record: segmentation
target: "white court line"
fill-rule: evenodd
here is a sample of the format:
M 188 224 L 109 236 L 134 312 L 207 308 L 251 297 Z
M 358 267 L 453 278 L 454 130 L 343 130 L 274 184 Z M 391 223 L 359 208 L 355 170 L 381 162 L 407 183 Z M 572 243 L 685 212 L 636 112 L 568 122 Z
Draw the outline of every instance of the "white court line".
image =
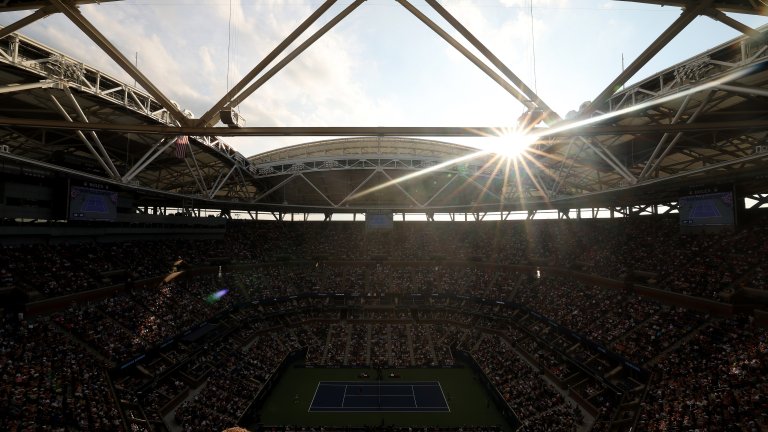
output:
M 384 397 L 411 397 L 414 395 L 410 394 L 395 394 L 389 395 L 391 394 L 381 395 L 360 395 L 350 394 L 346 396 L 353 398 L 368 397 L 375 397 L 379 396 Z
M 405 407 L 390 407 L 386 408 L 372 407 L 322 407 L 311 412 L 340 412 L 344 413 L 355 412 L 367 413 L 386 412 L 413 412 L 422 413 L 445 412 L 451 412 L 449 411 L 445 411 L 445 407 L 420 407 L 418 410 L 411 406 Z M 374 411 L 358 411 L 358 409 L 370 409 Z M 395 409 L 405 409 L 408 411 L 391 411 Z M 439 408 L 437 409 L 424 409 L 426 408 Z M 337 411 L 331 411 L 333 410 L 339 410 Z
M 311 403 L 307 412 L 386 412 L 393 409 L 422 408 L 427 410 L 412 410 L 403 412 L 446 412 L 440 410 L 447 409 L 447 412 L 451 412 L 449 404 L 439 381 L 414 381 L 417 383 L 425 383 L 423 384 L 393 383 L 361 383 L 353 382 L 351 385 L 349 381 L 320 381 L 317 386 Z M 412 393 L 408 395 L 384 395 L 382 396 L 401 397 L 413 397 L 415 406 L 401 407 L 396 406 L 383 408 L 381 407 L 348 407 L 344 406 L 347 395 L 347 390 L 349 386 L 360 386 L 364 387 L 379 386 L 382 384 L 385 386 L 410 386 Z M 344 394 L 341 407 L 318 407 L 313 411 L 312 409 L 318 390 L 321 385 L 332 387 L 345 387 Z M 446 406 L 425 406 L 419 407 L 416 401 L 414 387 L 433 387 L 437 386 L 440 390 Z M 350 394 L 349 397 L 356 398 L 375 397 L 378 395 L 358 395 Z M 373 409 L 376 411 L 358 411 L 355 409 Z M 348 384 L 334 384 L 343 382 Z M 340 411 L 329 411 L 336 409 Z
M 443 398 L 447 408 L 448 408 L 448 412 L 452 412 L 451 411 L 447 398 L 446 398 L 441 385 L 439 381 L 437 383 L 443 396 Z
M 429 384 L 403 384 L 399 383 L 393 384 L 388 384 L 382 383 L 381 386 L 384 387 L 402 386 L 417 387 L 434 387 L 439 385 L 439 383 Z M 320 385 L 331 387 L 354 386 L 369 387 L 378 386 L 379 384 L 366 383 L 356 384 L 336 384 L 320 383 Z
M 308 408 L 308 411 L 306 412 L 311 412 L 311 409 L 314 404 L 314 401 L 316 397 L 318 389 L 320 388 L 320 383 L 318 383 L 314 394 L 311 402 Z

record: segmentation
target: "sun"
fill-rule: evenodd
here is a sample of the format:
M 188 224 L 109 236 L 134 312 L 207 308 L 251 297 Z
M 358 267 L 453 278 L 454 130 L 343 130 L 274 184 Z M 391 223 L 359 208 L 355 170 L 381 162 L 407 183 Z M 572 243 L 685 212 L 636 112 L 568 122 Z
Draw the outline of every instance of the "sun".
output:
M 487 142 L 483 146 L 486 151 L 503 157 L 509 159 L 517 159 L 536 141 L 537 137 L 533 135 L 514 130 L 515 131 L 506 131 L 498 136 L 487 138 Z

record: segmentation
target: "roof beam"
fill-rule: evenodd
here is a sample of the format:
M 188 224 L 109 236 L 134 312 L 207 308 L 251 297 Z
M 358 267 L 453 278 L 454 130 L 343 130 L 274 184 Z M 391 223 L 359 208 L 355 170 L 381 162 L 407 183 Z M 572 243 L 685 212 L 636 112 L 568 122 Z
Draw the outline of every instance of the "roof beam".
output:
M 330 200 L 326 194 L 322 192 L 319 188 L 302 173 L 298 173 L 298 176 L 305 180 L 311 187 L 314 190 L 327 202 L 333 207 L 335 207 L 335 204 Z
M 737 20 L 730 17 L 721 11 L 713 8 L 706 11 L 705 10 L 705 14 L 714 20 L 721 22 L 726 25 L 751 37 L 761 37 L 762 34 L 758 31 L 744 24 Z
M 744 86 L 740 85 L 728 84 L 721 84 L 716 87 L 717 89 L 730 92 L 758 96 L 768 97 L 768 89 L 764 88 Z
M 140 173 L 172 144 L 176 142 L 175 140 L 167 140 L 164 137 L 149 149 L 142 157 L 122 178 L 123 183 L 129 183 L 134 177 Z
M 219 111 L 226 107 L 235 96 L 251 81 L 255 78 L 310 26 L 332 6 L 337 0 L 327 0 L 291 33 L 234 86 L 197 121 L 197 126 L 209 126 L 218 123 L 218 115 Z
M 644 167 L 638 177 L 642 179 L 644 178 L 653 161 L 658 155 L 661 150 L 664 146 L 671 135 L 670 133 L 665 133 L 659 141 Z M 679 120 L 684 112 L 686 112 L 688 105 L 690 101 L 691 95 L 687 95 L 683 101 L 676 114 L 670 123 L 678 123 Z
M 65 3 L 61 0 L 48 0 L 65 15 L 87 36 L 140 85 L 151 95 L 170 113 L 171 117 L 182 125 L 188 124 L 188 119 L 173 102 L 169 99 L 127 58 L 94 26 L 89 22 L 75 6 Z
M 190 176 L 193 178 L 199 190 L 200 195 L 207 196 L 208 192 L 205 186 L 203 176 L 201 172 L 199 180 L 187 158 L 184 158 L 184 161 L 189 171 Z M 198 171 L 199 173 L 199 166 Z
M 441 5 L 435 0 L 426 0 L 429 5 L 434 9 L 482 54 L 508 79 L 516 86 L 539 108 L 545 111 L 545 121 L 549 124 L 562 120 L 559 115 L 555 112 L 531 89 L 518 77 L 494 54 L 462 24 Z
M 529 99 L 472 53 L 433 21 L 412 5 L 406 0 L 396 0 L 405 8 L 463 55 L 520 102 L 528 109 L 535 108 L 535 105 Z M 497 135 L 497 132 L 492 135 Z
M 348 6 L 290 53 L 257 80 L 230 101 L 229 106 L 236 106 L 249 96 L 275 75 L 321 37 L 364 2 L 366 0 L 356 0 Z
M 450 185 L 460 176 L 451 176 L 448 182 L 447 182 L 437 191 L 424 203 L 425 208 L 426 207 L 445 190 Z
M 39 9 L 33 13 L 14 22 L 0 29 L 0 39 L 4 38 L 9 35 L 34 22 L 35 22 L 57 11 L 51 6 L 46 6 Z
M 0 0 L 0 13 L 9 12 L 37 9 L 44 7 L 49 3 L 47 0 L 29 0 L 17 1 L 10 5 L 7 4 L 12 2 L 8 0 Z M 78 5 L 84 4 L 103 3 L 115 1 L 120 1 L 118 0 L 68 0 L 72 3 Z
M 410 200 L 420 209 L 424 206 L 420 203 L 409 193 L 400 185 L 400 181 L 395 179 L 386 172 L 386 170 L 381 170 L 381 172 L 384 176 L 390 180 L 390 184 L 395 186 L 398 189 Z
M 29 90 L 41 88 L 61 88 L 60 84 L 50 80 L 43 80 L 35 83 L 17 84 L 11 84 L 0 87 L 0 94 Z
M 179 135 L 202 136 L 296 136 L 319 137 L 325 136 L 346 137 L 377 136 L 408 137 L 488 137 L 509 126 L 483 127 L 409 127 L 366 127 L 251 127 L 237 128 L 152 125 L 142 124 L 138 125 L 122 124 L 73 122 L 49 119 L 26 119 L 0 116 L 0 126 L 10 126 L 18 128 L 38 128 L 67 130 L 108 131 L 119 133 L 132 133 L 156 135 L 173 136 Z M 768 118 L 755 118 L 748 120 L 743 120 L 674 124 L 606 125 L 595 125 L 549 131 L 545 129 L 534 129 L 532 133 L 552 138 L 562 137 L 614 135 L 675 132 L 709 131 L 768 128 Z
M 653 42 L 623 71 L 603 90 L 581 114 L 583 116 L 588 116 L 598 109 L 605 102 L 623 85 L 644 66 L 699 15 L 704 6 L 708 7 L 712 0 L 709 0 L 695 7 L 686 8 L 678 18 Z
M 224 171 L 221 171 L 218 179 L 213 184 L 209 193 L 209 198 L 212 200 L 229 178 L 232 173 L 237 169 L 236 163 L 224 176 Z
M 615 156 L 607 149 L 594 139 L 588 140 L 582 137 L 578 137 L 582 142 L 588 146 L 609 165 L 620 175 L 627 180 L 631 185 L 638 181 L 629 170 L 617 160 Z
M 257 202 L 271 194 L 295 179 L 298 175 L 298 173 L 293 173 L 279 183 L 263 193 L 254 198 L 253 202 Z
M 114 179 L 120 178 L 119 173 L 112 171 L 93 146 L 83 133 L 81 130 L 75 130 L 76 134 L 86 146 L 96 160 L 110 177 Z M 73 123 L 73 120 L 53 94 L 49 94 L 50 97 L 56 108 L 66 120 Z
M 347 201 L 355 196 L 362 186 L 364 186 L 369 181 L 377 174 L 378 170 L 374 170 L 361 182 L 350 192 L 340 201 L 336 207 L 340 206 Z
M 680 139 L 683 135 L 683 132 L 678 132 L 659 157 L 655 161 L 650 158 L 643 170 L 642 178 L 646 178 L 654 172 L 657 168 L 661 166 L 661 163 Z M 690 124 L 696 121 L 696 120 L 708 104 L 713 94 L 713 91 L 709 91 L 706 95 L 704 99 L 691 116 L 686 123 Z M 650 165 L 650 168 L 647 166 Z
M 112 172 L 119 178 L 120 174 L 113 162 L 108 152 L 102 143 L 95 131 L 89 131 L 89 133 L 100 153 Z M 89 123 L 88 119 L 68 86 L 64 86 L 64 91 L 75 109 L 78 115 L 84 123 Z

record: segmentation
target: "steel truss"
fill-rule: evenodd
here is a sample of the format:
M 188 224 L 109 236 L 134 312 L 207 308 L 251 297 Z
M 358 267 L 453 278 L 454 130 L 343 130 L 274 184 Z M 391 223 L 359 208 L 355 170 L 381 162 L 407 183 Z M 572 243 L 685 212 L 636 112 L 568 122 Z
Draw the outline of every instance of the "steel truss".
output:
M 0 109 L 0 139 L 10 152 L 31 159 L 50 156 L 52 150 L 87 159 L 96 164 L 83 172 L 131 186 L 144 186 L 229 203 L 258 203 L 294 182 L 302 183 L 318 195 L 323 204 L 313 204 L 333 210 L 349 205 L 373 175 L 338 199 L 310 173 L 361 170 L 380 174 L 402 197 L 402 205 L 422 209 L 435 205 L 438 195 L 458 185 L 479 190 L 485 200 L 464 205 L 518 206 L 547 202 L 556 205 L 616 192 L 642 190 L 710 178 L 724 178 L 766 167 L 768 154 L 759 151 L 767 140 L 768 116 L 763 108 L 768 92 L 768 28 L 753 29 L 723 12 L 766 13 L 757 6 L 723 1 L 646 1 L 682 7 L 681 16 L 572 118 L 563 121 L 550 107 L 444 7 L 434 0 L 425 2 L 481 55 L 474 53 L 408 0 L 397 2 L 470 61 L 531 112 L 539 112 L 548 127 L 532 129 L 543 138 L 536 144 L 522 180 L 508 179 L 503 172 L 484 162 L 441 168 L 436 174 L 454 174 L 450 181 L 420 198 L 399 182 L 398 173 L 428 170 L 447 159 L 365 154 L 350 158 L 295 158 L 270 163 L 249 161 L 217 137 L 238 135 L 261 136 L 299 135 L 314 136 L 491 136 L 504 127 L 278 128 L 261 127 L 217 128 L 219 111 L 236 107 L 364 2 L 354 0 L 275 64 L 269 66 L 337 3 L 327 0 L 198 119 L 172 101 L 120 52 L 76 7 L 85 1 L 10 1 L 0 6 L 0 11 L 29 9 L 35 12 L 0 30 L 0 65 L 18 73 L 19 81 L 0 86 L 0 97 L 11 97 L 38 112 L 29 116 L 12 115 Z M 52 13 L 62 13 L 145 90 L 128 85 L 78 61 L 18 35 L 15 31 Z M 744 33 L 744 37 L 715 48 L 626 89 L 617 91 L 696 18 L 705 16 Z M 191 149 L 182 161 L 170 157 L 177 136 L 190 135 Z M 120 149 L 126 139 L 134 148 Z

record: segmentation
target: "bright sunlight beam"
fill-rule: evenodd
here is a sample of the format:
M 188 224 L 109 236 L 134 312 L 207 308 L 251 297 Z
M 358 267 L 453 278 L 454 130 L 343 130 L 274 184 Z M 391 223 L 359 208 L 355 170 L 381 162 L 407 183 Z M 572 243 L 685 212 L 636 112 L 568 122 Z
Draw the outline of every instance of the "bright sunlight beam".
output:
M 688 95 L 716 88 L 720 85 L 743 77 L 757 70 L 762 70 L 768 68 L 768 61 L 762 61 L 704 84 L 679 92 L 604 114 L 580 120 L 563 122 L 559 125 L 542 130 L 534 130 L 532 124 L 528 129 L 529 133 L 519 129 L 500 130 L 497 135 L 491 136 L 485 135 L 486 139 L 490 142 L 477 151 L 467 154 L 397 178 L 360 192 L 344 200 L 349 201 L 408 180 L 466 161 L 492 154 L 497 154 L 507 160 L 514 162 L 515 172 L 518 188 L 523 188 L 519 176 L 518 162 L 521 162 L 538 189 L 548 196 L 535 179 L 531 170 L 521 156 L 525 156 L 546 172 L 543 165 L 526 152 L 534 142 L 541 138 L 566 132 L 571 130 L 575 130 L 613 118 L 684 97 Z M 531 153 L 545 158 L 560 159 L 557 155 L 541 152 L 531 147 Z
M 489 137 L 484 140 L 487 141 L 480 146 L 489 152 L 500 156 L 504 158 L 515 159 L 519 157 L 536 141 L 538 137 L 534 135 L 529 135 L 517 130 L 512 130 L 508 131 L 504 131 L 497 137 Z

